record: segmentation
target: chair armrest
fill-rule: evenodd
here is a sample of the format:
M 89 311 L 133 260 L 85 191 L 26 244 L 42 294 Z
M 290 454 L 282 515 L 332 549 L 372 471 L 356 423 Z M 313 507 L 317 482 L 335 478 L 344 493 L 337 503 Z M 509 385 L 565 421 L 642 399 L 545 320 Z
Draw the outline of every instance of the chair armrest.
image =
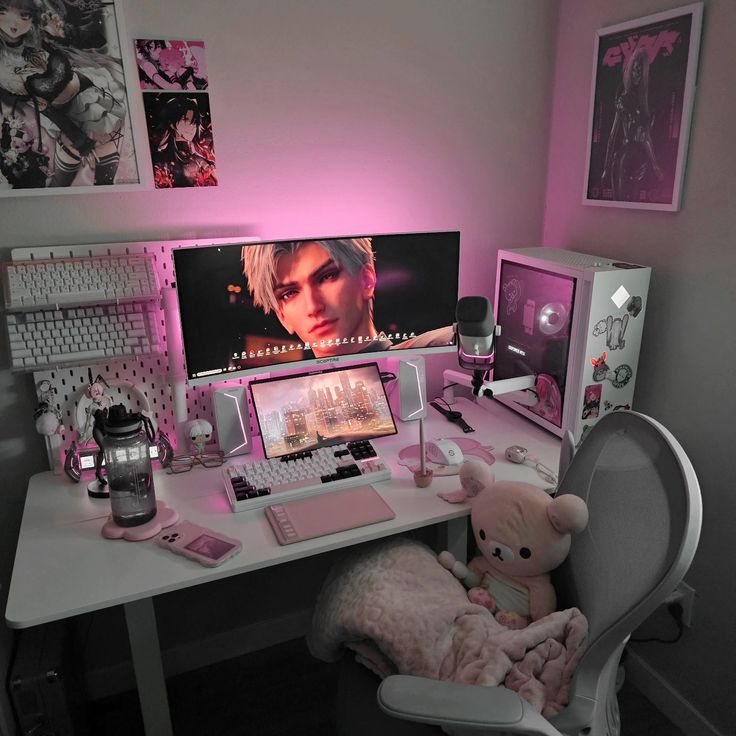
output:
M 464 684 L 403 675 L 393 675 L 383 680 L 379 686 L 377 697 L 379 705 L 384 712 L 393 717 L 451 728 L 478 729 L 487 732 L 495 730 L 523 734 L 535 734 L 543 736 L 564 736 L 516 693 L 502 686 L 490 687 Z

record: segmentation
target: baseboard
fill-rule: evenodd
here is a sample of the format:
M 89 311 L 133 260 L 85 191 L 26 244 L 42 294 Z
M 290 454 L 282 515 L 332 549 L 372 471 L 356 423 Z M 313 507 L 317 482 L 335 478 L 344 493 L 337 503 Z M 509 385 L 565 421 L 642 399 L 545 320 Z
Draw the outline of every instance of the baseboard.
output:
M 668 719 L 677 725 L 681 731 L 689 736 L 727 736 L 711 723 L 666 680 L 638 655 L 629 649 L 626 655 L 625 665 L 626 679 L 654 704 L 657 709 L 666 715 Z
M 203 638 L 186 642 L 178 646 L 163 651 L 162 656 L 165 675 L 168 678 L 273 646 L 305 635 L 310 628 L 312 609 L 304 609 L 271 620 L 254 623 Z M 86 683 L 88 697 L 93 701 L 119 694 L 135 688 L 131 661 L 126 661 L 87 672 Z

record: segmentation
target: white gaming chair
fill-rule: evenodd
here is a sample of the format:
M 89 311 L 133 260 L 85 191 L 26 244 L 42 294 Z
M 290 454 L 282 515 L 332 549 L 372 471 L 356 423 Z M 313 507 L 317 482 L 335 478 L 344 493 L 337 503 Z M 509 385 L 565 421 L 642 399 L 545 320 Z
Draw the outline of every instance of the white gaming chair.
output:
M 702 508 L 699 486 L 693 467 L 681 446 L 667 430 L 652 419 L 636 412 L 620 411 L 604 416 L 588 434 L 565 472 L 560 492 L 578 495 L 587 502 L 591 518 L 586 531 L 573 537 L 570 555 L 554 576 L 559 608 L 578 607 L 589 621 L 589 644 L 577 668 L 567 708 L 548 721 L 515 693 L 503 687 L 487 688 L 399 675 L 386 678 L 379 687 L 378 702 L 384 712 L 396 718 L 440 726 L 450 734 L 480 733 L 539 734 L 546 736 L 616 736 L 621 732 L 615 682 L 620 657 L 631 632 L 653 612 L 678 585 L 691 564 L 700 535 Z

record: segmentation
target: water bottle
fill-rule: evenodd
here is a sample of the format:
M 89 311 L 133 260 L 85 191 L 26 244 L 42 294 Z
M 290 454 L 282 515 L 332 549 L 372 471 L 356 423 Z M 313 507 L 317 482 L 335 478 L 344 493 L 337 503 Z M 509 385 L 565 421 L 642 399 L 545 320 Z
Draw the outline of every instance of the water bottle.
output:
M 104 424 L 104 451 L 113 521 L 121 527 L 131 527 L 146 523 L 156 515 L 156 503 L 151 463 L 149 451 L 149 441 L 154 442 L 153 429 L 149 418 L 138 413 L 128 412 L 125 406 L 118 404 L 110 408 Z

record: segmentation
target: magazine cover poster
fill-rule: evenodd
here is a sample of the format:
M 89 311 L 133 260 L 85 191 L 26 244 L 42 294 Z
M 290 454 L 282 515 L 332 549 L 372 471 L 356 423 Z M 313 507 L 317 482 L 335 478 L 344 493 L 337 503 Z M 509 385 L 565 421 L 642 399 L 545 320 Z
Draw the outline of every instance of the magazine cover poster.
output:
M 181 92 L 144 92 L 143 97 L 155 185 L 156 189 L 214 186 L 218 185 L 209 98 L 208 94 L 201 92 Z
M 692 94 L 688 95 L 688 68 L 697 62 L 692 57 L 691 39 L 695 30 L 693 13 L 687 12 L 642 25 L 641 21 L 607 34 L 604 29 L 599 36 L 597 48 L 586 199 L 648 205 L 677 205 L 688 130 Z

